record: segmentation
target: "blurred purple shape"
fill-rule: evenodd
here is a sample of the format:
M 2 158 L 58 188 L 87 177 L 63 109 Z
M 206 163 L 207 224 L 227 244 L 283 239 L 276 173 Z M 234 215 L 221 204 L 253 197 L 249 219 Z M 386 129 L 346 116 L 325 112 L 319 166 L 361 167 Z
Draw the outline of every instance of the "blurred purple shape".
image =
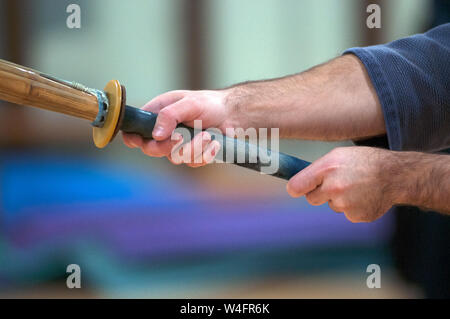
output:
M 29 249 L 38 243 L 50 245 L 67 245 L 74 241 L 88 240 L 112 249 L 122 256 L 133 258 L 152 258 L 215 252 L 222 252 L 245 249 L 270 249 L 282 246 L 331 246 L 347 244 L 375 244 L 386 240 L 389 235 L 389 218 L 385 217 L 373 224 L 353 224 L 347 221 L 344 216 L 333 213 L 328 207 L 307 207 L 301 202 L 286 205 L 281 203 L 215 202 L 196 202 L 178 204 L 176 208 L 143 206 L 135 205 L 128 208 L 104 205 L 94 205 L 90 207 L 83 207 L 83 214 L 77 207 L 71 206 L 70 211 L 63 214 L 52 214 L 48 217 L 39 217 L 39 212 L 35 212 L 34 218 L 7 228 L 7 234 L 13 245 Z M 97 214 L 99 210 L 106 210 L 108 214 Z

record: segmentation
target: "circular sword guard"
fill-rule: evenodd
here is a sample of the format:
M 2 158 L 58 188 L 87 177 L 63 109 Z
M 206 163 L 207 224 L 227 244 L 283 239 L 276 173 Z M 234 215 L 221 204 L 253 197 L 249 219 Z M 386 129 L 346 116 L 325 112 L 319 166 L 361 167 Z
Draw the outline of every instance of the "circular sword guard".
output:
M 93 127 L 93 138 L 95 145 L 99 148 L 104 148 L 114 137 L 118 130 L 117 130 L 122 111 L 123 111 L 125 92 L 123 92 L 123 88 L 117 80 L 112 80 L 105 85 L 104 91 L 108 99 L 109 103 L 109 109 L 105 119 L 103 127 Z

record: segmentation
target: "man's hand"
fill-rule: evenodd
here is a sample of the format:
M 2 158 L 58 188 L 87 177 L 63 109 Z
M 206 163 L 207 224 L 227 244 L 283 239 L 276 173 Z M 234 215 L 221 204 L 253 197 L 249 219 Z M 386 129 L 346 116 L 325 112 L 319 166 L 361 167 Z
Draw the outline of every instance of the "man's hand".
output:
M 351 222 L 370 222 L 379 218 L 390 208 L 394 205 L 408 205 L 420 207 L 445 213 L 450 213 L 450 157 L 446 155 L 429 154 L 416 152 L 395 152 L 382 149 L 366 147 L 346 147 L 335 149 L 318 160 L 292 178 L 287 185 L 287 192 L 294 197 L 299 197 L 305 195 L 309 203 L 313 205 L 320 205 L 327 202 L 334 211 L 344 213 Z
M 181 164 L 172 160 L 171 151 L 182 143 L 182 136 L 176 133 L 172 136 L 174 130 L 178 124 L 182 123 L 193 128 L 195 120 L 201 120 L 203 129 L 213 127 L 225 132 L 226 128 L 234 128 L 238 122 L 233 113 L 232 107 L 226 103 L 229 94 L 227 90 L 219 90 L 217 91 L 172 91 L 161 95 L 148 102 L 143 108 L 143 110 L 158 113 L 157 121 L 153 133 L 153 140 L 145 140 L 140 136 L 133 134 L 123 134 L 123 138 L 126 145 L 132 148 L 139 147 L 147 155 L 155 157 L 162 157 L 167 156 L 170 160 L 176 164 Z M 196 167 L 204 165 L 212 161 L 220 148 L 219 142 L 215 141 L 211 141 L 211 137 L 208 132 L 203 132 L 194 137 L 191 142 L 183 146 L 194 149 L 194 145 L 202 146 L 201 159 L 191 158 L 186 164 L 192 167 Z M 190 153 L 194 156 L 194 152 Z
M 394 192 L 395 188 L 391 186 L 392 180 L 390 180 L 389 171 L 385 171 L 393 157 L 393 152 L 376 148 L 362 147 L 346 147 L 344 148 L 337 148 L 315 162 L 292 178 L 287 185 L 287 192 L 294 197 L 299 197 L 305 195 L 309 203 L 313 205 L 321 205 L 328 202 L 330 208 L 337 212 L 344 213 L 351 222 L 370 222 L 379 218 L 394 204 L 397 196 Z

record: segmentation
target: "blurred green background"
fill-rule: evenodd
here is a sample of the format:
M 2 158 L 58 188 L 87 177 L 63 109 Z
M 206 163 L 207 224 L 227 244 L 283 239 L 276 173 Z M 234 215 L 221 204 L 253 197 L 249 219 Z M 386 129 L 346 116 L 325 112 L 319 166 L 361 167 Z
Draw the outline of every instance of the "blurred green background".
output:
M 303 199 L 293 200 L 285 193 L 285 182 L 231 166 L 218 164 L 196 170 L 171 165 L 164 159 L 153 159 L 123 146 L 120 136 L 104 150 L 97 150 L 92 143 L 90 123 L 55 113 L 2 103 L 0 107 L 0 135 L 2 166 L 2 241 L 0 255 L 0 296 L 75 297 L 340 297 L 421 297 L 420 289 L 402 280 L 396 272 L 389 247 L 393 220 L 388 217 L 372 225 L 351 225 L 326 207 L 313 210 Z M 299 72 L 340 55 L 346 48 L 386 42 L 425 30 L 431 23 L 434 1 L 420 0 L 365 1 L 357 0 L 192 0 L 13 1 L 1 0 L 0 5 L 0 58 L 19 63 L 58 77 L 79 82 L 100 89 L 111 79 L 119 79 L 127 88 L 128 105 L 140 106 L 155 96 L 170 90 L 220 88 L 243 81 L 271 78 Z M 177 230 L 159 229 L 158 237 L 129 238 L 141 220 L 143 225 L 161 222 L 156 217 L 166 212 L 185 221 L 176 227 L 192 231 L 176 239 Z M 326 143 L 306 141 L 282 141 L 280 150 L 312 161 L 338 145 L 351 143 Z M 83 290 L 70 290 L 65 287 L 65 266 L 69 263 L 79 263 L 85 271 Z M 367 289 L 365 282 L 367 264 L 381 264 L 384 272 L 382 289 Z M 365 27 L 366 8 L 369 3 L 379 3 L 382 8 L 382 29 L 370 30 Z M 81 6 L 81 29 L 68 29 L 66 8 L 72 2 Z M 125 227 L 127 241 L 107 236 L 111 219 L 127 223 L 127 218 L 135 222 Z M 211 242 L 210 247 L 182 244 L 198 232 L 206 231 L 200 241 Z M 164 243 L 173 241 L 179 249 L 151 251 L 152 240 Z M 272 219 L 276 225 L 274 234 L 265 236 Z M 222 222 L 226 225 L 215 233 L 206 232 Z M 111 202 L 116 203 L 114 214 L 108 217 Z M 92 218 L 97 218 L 96 226 L 86 226 Z M 259 208 L 267 218 L 260 221 Z M 133 251 L 138 242 L 143 251 Z M 226 241 L 231 237 L 242 238 L 234 242 Z M 204 225 L 195 224 L 196 219 L 205 221 Z M 102 175 L 97 177 L 96 168 L 101 169 Z M 105 243 L 105 237 L 117 240 Z M 282 237 L 275 246 L 273 239 Z M 307 234 L 296 237 L 296 231 Z M 252 240 L 246 244 L 245 234 Z M 291 224 L 302 225 L 296 230 Z

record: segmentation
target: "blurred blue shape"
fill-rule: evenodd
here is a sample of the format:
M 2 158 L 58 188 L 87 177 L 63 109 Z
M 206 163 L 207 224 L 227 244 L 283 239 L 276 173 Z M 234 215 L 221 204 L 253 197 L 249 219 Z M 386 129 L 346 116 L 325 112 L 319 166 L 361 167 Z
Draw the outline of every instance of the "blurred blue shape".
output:
M 65 156 L 58 154 L 46 154 L 21 153 L 4 155 L 0 159 L 1 210 L 3 222 L 7 223 L 15 221 L 26 220 L 29 214 L 42 216 L 52 212 L 52 207 L 58 210 L 58 214 L 71 214 L 75 211 L 60 208 L 82 203 L 98 203 L 97 208 L 106 202 L 113 201 L 124 201 L 154 203 L 167 202 L 167 189 L 173 186 L 156 171 L 152 171 L 152 177 L 139 170 L 111 163 L 101 162 L 92 158 Z M 106 209 L 97 209 L 95 214 L 108 213 Z M 83 209 L 75 213 L 83 213 Z
M 387 216 L 372 224 L 351 224 L 340 214 L 333 214 L 327 206 L 311 207 L 302 200 L 279 201 L 254 199 L 213 201 L 203 197 L 206 191 L 191 181 L 179 179 L 172 181 L 153 171 L 151 175 L 138 168 L 126 168 L 117 163 L 104 164 L 92 159 L 30 153 L 26 154 L 3 156 L 0 174 L 1 178 L 2 217 L 4 242 L 0 257 L 0 284 L 40 281 L 57 275 L 64 276 L 66 265 L 71 263 L 84 264 L 84 271 L 92 274 L 91 280 L 105 287 L 128 284 L 134 287 L 140 282 L 169 283 L 176 278 L 188 281 L 202 273 L 213 276 L 219 270 L 229 277 L 241 273 L 248 275 L 287 266 L 283 262 L 299 266 L 309 262 L 316 266 L 310 255 L 302 255 L 300 251 L 331 247 L 339 248 L 384 245 L 390 234 L 390 221 Z M 282 261 L 260 256 L 272 256 L 278 252 Z M 290 256 L 294 252 L 297 257 L 294 263 Z M 320 264 L 320 254 L 313 257 Z M 188 266 L 183 264 L 188 259 Z

